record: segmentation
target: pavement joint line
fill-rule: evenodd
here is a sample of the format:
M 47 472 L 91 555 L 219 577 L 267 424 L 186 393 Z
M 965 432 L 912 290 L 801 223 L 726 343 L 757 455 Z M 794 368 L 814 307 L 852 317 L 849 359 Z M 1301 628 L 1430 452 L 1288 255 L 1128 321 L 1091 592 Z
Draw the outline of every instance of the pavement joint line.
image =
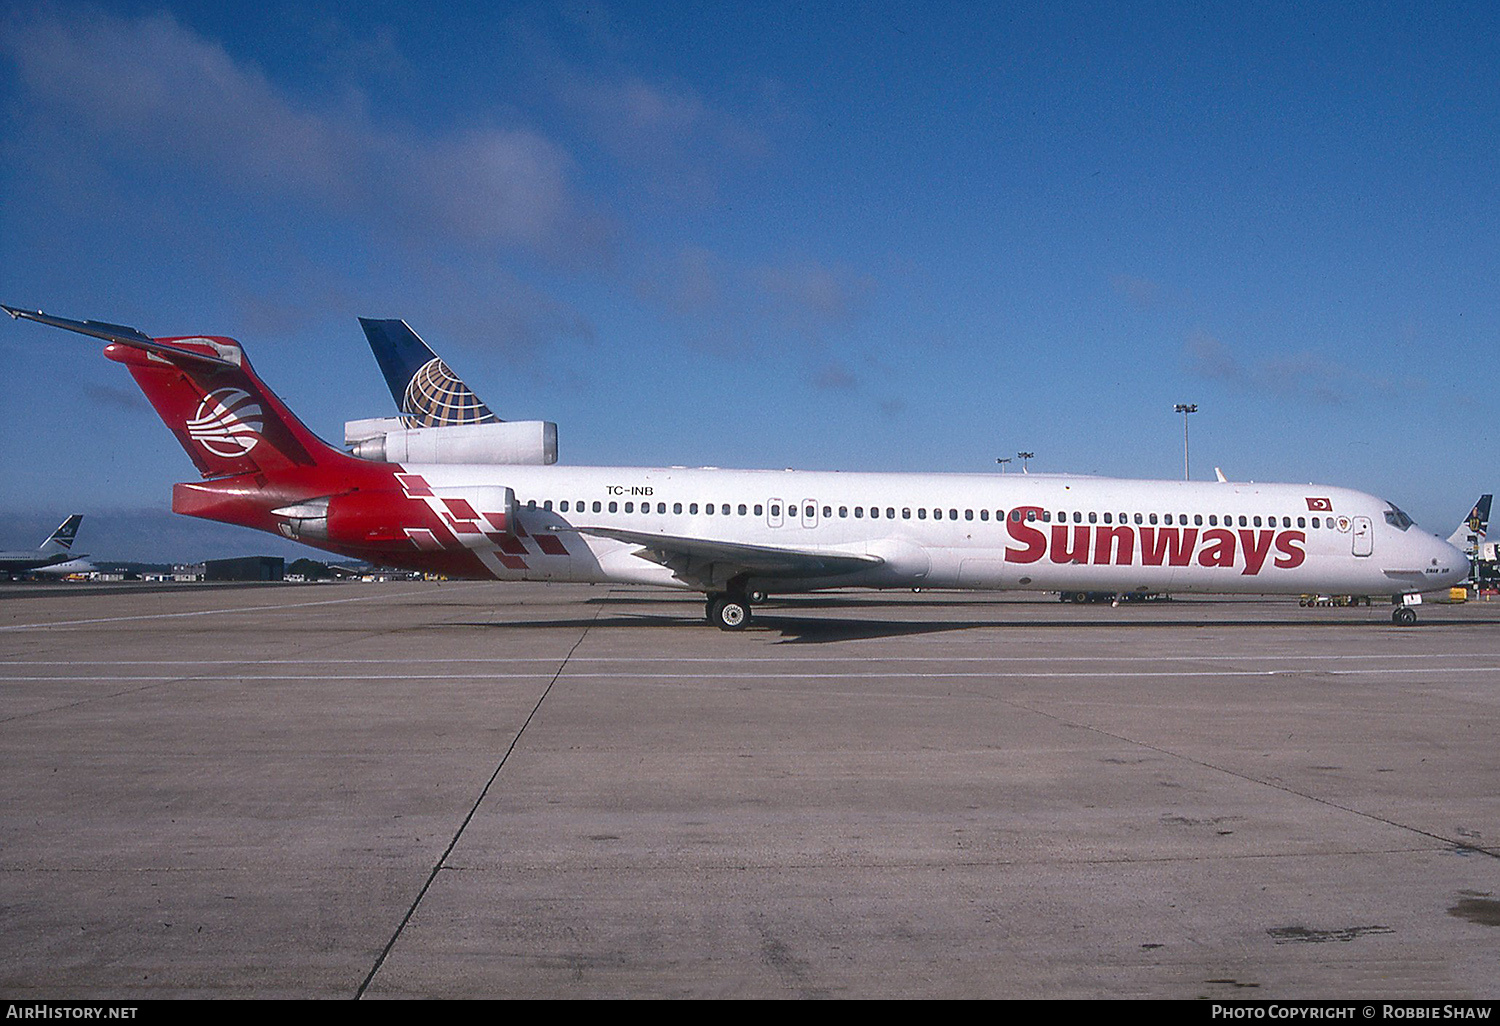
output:
M 1143 741 L 1131 738 L 1091 724 L 1077 722 L 1008 698 L 971 692 L 980 697 L 985 697 L 1052 720 L 1062 725 L 1085 730 L 1174 759 L 1224 774 L 1251 784 L 1269 788 L 1340 811 L 1428 838 L 1455 849 L 1476 852 L 1500 860 L 1500 850 L 1446 837 L 1441 834 L 1370 812 L 1362 810 L 1279 783 L 1257 777 Z
M 145 614 L 66 621 L 56 621 L 0 626 L 0 632 L 13 632 L 43 630 L 54 630 L 60 628 L 129 621 L 207 616 L 300 608 L 422 595 L 421 591 L 414 590 L 376 594 L 370 593 L 359 596 L 298 603 L 232 607 L 221 609 L 187 611 L 183 612 Z
M 459 841 L 463 833 L 476 814 L 507 761 L 562 674 L 573 654 L 586 638 L 592 625 L 590 621 L 563 659 L 504 753 L 470 809 L 461 822 L 453 837 L 439 858 L 405 914 L 354 995 L 354 1001 L 362 1000 L 369 987 L 387 959 Z M 601 604 L 595 615 L 596 620 L 603 608 Z
M 1409 847 L 1340 849 L 1335 851 L 1248 852 L 1216 855 L 1186 856 L 1108 856 L 1073 858 L 1012 858 L 949 860 L 857 860 L 832 863 L 825 861 L 762 863 L 727 863 L 711 866 L 634 865 L 620 866 L 610 863 L 593 863 L 569 867 L 521 865 L 509 866 L 504 870 L 524 874 L 541 868 L 554 873 L 589 872 L 607 868 L 610 872 L 645 874 L 676 873 L 690 875 L 706 872 L 735 872 L 795 870 L 820 870 L 835 874 L 846 873 L 852 869 L 936 869 L 1014 866 L 1094 866 L 1188 864 L 1285 859 L 1319 859 L 1374 855 L 1395 856 L 1449 851 L 1449 845 L 1438 846 L 1429 844 Z M 489 873 L 501 871 L 491 866 L 450 866 L 447 871 L 457 873 Z
M 734 661 L 740 663 L 899 662 L 980 662 L 988 664 L 1018 662 L 1231 662 L 1273 659 L 1316 660 L 1376 660 L 1466 658 L 1500 659 L 1500 652 L 1483 653 L 1380 653 L 1330 654 L 1310 653 L 1291 656 L 1238 655 L 1136 656 L 1103 654 L 1095 656 L 910 656 L 860 655 L 735 656 Z M 510 664 L 524 662 L 554 663 L 557 657 L 501 656 L 496 657 L 415 658 L 255 659 L 257 665 L 324 663 L 393 665 L 398 664 Z M 233 665 L 244 663 L 246 659 L 154 660 L 48 660 L 0 659 L 0 665 Z M 627 656 L 582 656 L 571 659 L 575 663 L 724 663 L 724 656 L 687 657 Z
M 7 724 L 28 718 L 62 712 L 97 702 L 107 701 L 114 698 L 142 693 L 177 683 L 213 680 L 202 674 L 173 677 L 151 678 L 120 678 L 119 680 L 137 680 L 150 682 L 139 687 L 125 688 L 105 694 L 88 696 L 73 702 L 31 710 L 0 718 L 0 724 Z M 35 679 L 65 682 L 96 679 L 92 678 L 49 677 Z M 117 682 L 107 678 L 97 678 L 102 682 Z M 8 678 L 0 678 L 0 683 L 10 682 Z
M 1408 667 L 1404 668 L 1330 669 L 1281 668 L 1258 670 L 1222 670 L 1138 672 L 1084 671 L 1041 672 L 885 672 L 877 671 L 801 673 L 795 675 L 801 680 L 882 679 L 1088 679 L 1092 678 L 1131 679 L 1135 678 L 1262 677 L 1328 676 L 1351 677 L 1378 675 L 1500 673 L 1500 666 L 1444 667 Z M 88 676 L 34 675 L 0 676 L 0 683 L 166 681 L 170 680 L 334 682 L 338 681 L 501 680 L 532 680 L 547 676 L 545 672 L 526 673 L 482 673 L 274 675 L 229 674 L 211 678 L 195 675 L 173 677 L 149 676 Z M 787 680 L 787 673 L 649 673 L 628 675 L 631 680 L 698 680 L 721 681 L 754 680 Z M 621 673 L 570 673 L 571 680 L 601 679 L 619 680 Z

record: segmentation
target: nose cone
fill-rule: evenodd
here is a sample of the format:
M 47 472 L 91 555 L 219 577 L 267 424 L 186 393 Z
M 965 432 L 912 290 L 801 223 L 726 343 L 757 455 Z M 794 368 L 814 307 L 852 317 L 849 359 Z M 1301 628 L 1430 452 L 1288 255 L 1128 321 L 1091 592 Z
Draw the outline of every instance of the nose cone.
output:
M 1467 579 L 1470 572 L 1470 561 L 1462 551 L 1442 539 L 1434 538 L 1434 553 L 1431 563 L 1441 571 L 1437 576 L 1443 586 L 1451 586 Z

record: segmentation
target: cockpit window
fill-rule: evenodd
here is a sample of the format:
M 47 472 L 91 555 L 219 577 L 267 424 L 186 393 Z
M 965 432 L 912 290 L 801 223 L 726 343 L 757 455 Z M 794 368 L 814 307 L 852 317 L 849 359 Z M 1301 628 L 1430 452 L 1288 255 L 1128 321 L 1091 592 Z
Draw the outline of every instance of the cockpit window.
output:
M 1384 512 L 1384 517 L 1387 523 L 1401 531 L 1405 531 L 1415 523 L 1409 516 L 1393 504 L 1388 503 L 1388 509 Z

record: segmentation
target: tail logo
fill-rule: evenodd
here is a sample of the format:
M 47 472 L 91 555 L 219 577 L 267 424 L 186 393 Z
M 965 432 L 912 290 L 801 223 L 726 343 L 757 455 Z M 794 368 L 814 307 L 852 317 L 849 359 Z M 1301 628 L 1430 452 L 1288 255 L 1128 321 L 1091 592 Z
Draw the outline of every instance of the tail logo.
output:
M 479 398 L 446 365 L 440 358 L 433 358 L 421 367 L 412 377 L 405 390 L 403 410 L 408 427 L 431 427 L 462 424 L 489 423 L 497 419 Z
M 210 453 L 225 458 L 235 458 L 250 452 L 258 442 L 263 428 L 262 407 L 250 394 L 240 388 L 226 387 L 205 395 L 200 404 L 195 417 L 187 422 L 188 434 Z

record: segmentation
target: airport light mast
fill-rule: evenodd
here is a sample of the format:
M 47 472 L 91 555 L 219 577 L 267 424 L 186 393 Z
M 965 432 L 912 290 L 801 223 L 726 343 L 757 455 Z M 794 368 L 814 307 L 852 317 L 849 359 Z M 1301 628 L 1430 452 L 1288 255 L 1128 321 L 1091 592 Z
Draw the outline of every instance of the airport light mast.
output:
M 996 462 L 1001 468 L 1001 474 L 1005 473 L 1006 465 L 1013 460 L 1010 458 L 997 458 Z
M 1189 404 L 1179 403 L 1174 406 L 1174 412 L 1183 414 L 1184 436 L 1184 480 L 1189 480 L 1190 476 L 1188 430 L 1188 415 L 1198 412 L 1197 404 Z
M 1034 458 L 1035 454 L 1034 452 L 1024 452 L 1018 451 L 1017 456 L 1023 461 L 1023 473 L 1029 473 L 1028 466 L 1029 459 Z

